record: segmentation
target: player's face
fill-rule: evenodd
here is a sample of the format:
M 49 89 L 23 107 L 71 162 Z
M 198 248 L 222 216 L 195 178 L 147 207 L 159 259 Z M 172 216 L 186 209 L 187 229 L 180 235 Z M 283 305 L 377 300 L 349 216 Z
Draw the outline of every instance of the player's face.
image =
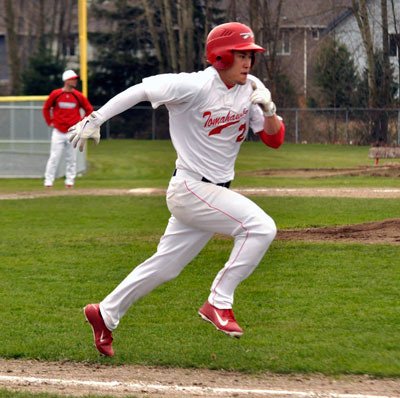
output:
M 247 82 L 247 77 L 250 72 L 252 61 L 253 56 L 252 51 L 233 51 L 234 59 L 233 63 L 231 67 L 225 70 L 220 70 L 220 75 L 225 84 L 230 85 L 234 85 L 238 84 L 243 85 Z
M 65 82 L 65 86 L 71 88 L 76 88 L 78 83 L 78 79 L 70 79 L 66 81 Z

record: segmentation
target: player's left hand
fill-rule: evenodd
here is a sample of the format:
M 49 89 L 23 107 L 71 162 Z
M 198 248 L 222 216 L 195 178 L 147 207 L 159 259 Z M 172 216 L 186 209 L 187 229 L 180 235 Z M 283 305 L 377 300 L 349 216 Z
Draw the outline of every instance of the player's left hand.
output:
M 258 87 L 255 82 L 251 82 L 253 91 L 250 97 L 251 102 L 260 106 L 263 111 L 264 116 L 273 116 L 276 111 L 276 107 L 274 103 L 271 99 L 271 94 L 269 90 L 265 87 Z
M 100 128 L 101 122 L 99 117 L 96 112 L 92 112 L 89 116 L 86 117 L 76 124 L 69 129 L 67 135 L 69 140 L 72 144 L 75 149 L 78 145 L 80 151 L 83 152 L 87 139 L 93 139 L 97 145 L 100 140 Z

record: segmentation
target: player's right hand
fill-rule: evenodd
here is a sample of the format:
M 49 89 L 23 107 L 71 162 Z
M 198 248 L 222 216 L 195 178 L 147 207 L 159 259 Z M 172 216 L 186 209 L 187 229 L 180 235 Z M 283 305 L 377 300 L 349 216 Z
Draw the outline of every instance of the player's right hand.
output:
M 67 135 L 69 140 L 72 144 L 74 148 L 78 147 L 81 152 L 83 152 L 87 139 L 93 139 L 97 145 L 100 140 L 100 129 L 101 121 L 99 116 L 97 112 L 93 112 L 89 115 L 76 124 L 69 129 Z
M 264 115 L 265 116 L 269 117 L 274 115 L 276 111 L 276 107 L 274 103 L 271 98 L 271 94 L 269 90 L 264 86 L 258 86 L 254 81 L 251 83 L 253 91 L 250 97 L 251 102 L 260 106 L 263 111 Z

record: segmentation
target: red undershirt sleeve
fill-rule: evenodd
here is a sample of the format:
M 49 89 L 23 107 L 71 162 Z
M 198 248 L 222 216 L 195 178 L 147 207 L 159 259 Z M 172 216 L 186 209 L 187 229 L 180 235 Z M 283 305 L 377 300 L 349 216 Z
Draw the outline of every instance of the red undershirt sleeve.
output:
M 272 135 L 268 134 L 264 131 L 259 132 L 258 134 L 263 143 L 268 146 L 276 149 L 280 147 L 283 144 L 285 135 L 285 126 L 283 122 L 281 122 L 281 127 L 277 133 Z
M 55 98 L 54 92 L 55 91 L 51 92 L 49 96 L 45 102 L 43 106 L 42 111 L 44 117 L 47 124 L 49 127 L 52 121 L 52 116 L 50 112 L 50 110 L 53 106 L 54 96 Z

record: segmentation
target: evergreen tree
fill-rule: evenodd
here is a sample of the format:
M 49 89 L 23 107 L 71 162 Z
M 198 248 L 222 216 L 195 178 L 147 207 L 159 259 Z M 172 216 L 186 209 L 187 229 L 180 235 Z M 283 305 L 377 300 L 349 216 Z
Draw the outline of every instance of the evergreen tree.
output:
M 217 6 L 221 1 L 215 0 L 210 4 L 195 0 L 190 5 L 173 1 L 169 1 L 160 6 L 161 2 L 150 0 L 135 2 L 127 0 L 118 0 L 111 2 L 100 0 L 92 0 L 90 12 L 95 13 L 105 27 L 104 32 L 89 35 L 89 41 L 95 48 L 95 59 L 89 63 L 89 97 L 94 106 L 103 104 L 112 97 L 131 86 L 141 82 L 144 77 L 162 73 L 197 70 L 206 66 L 204 52 L 205 40 L 208 32 L 214 25 L 224 22 L 221 16 L 223 12 Z M 141 137 L 149 131 L 149 117 L 135 112 L 127 111 L 113 119 L 111 135 L 122 137 Z M 164 127 L 161 133 L 156 132 L 157 137 L 168 138 L 168 129 Z M 159 125 L 168 125 L 167 114 L 164 122 Z M 184 4 L 188 8 L 184 10 L 178 8 Z M 185 22 L 186 31 L 179 21 Z M 186 40 L 193 40 L 192 46 Z
M 91 34 L 89 39 L 96 49 L 96 56 L 94 61 L 89 62 L 89 96 L 93 104 L 102 104 L 115 95 L 129 87 L 139 82 L 145 77 L 157 73 L 157 61 L 152 52 L 148 31 L 144 25 L 143 12 L 141 8 L 129 5 L 126 0 L 117 0 L 112 10 L 100 6 L 102 2 L 94 3 L 92 11 L 115 28 L 103 33 Z
M 321 49 L 317 56 L 315 67 L 315 78 L 317 86 L 321 89 L 324 105 L 330 107 L 349 107 L 353 105 L 357 84 L 359 80 L 354 63 L 350 53 L 347 49 L 345 45 L 341 44 L 334 40 L 329 39 Z
M 389 93 L 387 93 L 384 84 L 385 76 L 383 72 L 383 54 L 381 51 L 374 54 L 374 78 L 377 89 L 375 101 L 376 104 L 376 108 L 389 108 L 395 105 L 395 97 L 397 93 L 398 87 L 394 80 L 394 72 L 393 67 L 389 68 L 387 78 L 389 82 Z M 389 135 L 388 125 L 389 119 L 387 111 L 383 110 L 375 110 L 368 113 L 371 122 L 369 136 L 366 140 L 366 142 L 376 144 L 388 143 Z M 368 78 L 368 70 L 364 69 L 363 78 L 359 83 L 358 92 L 359 93 L 357 106 L 368 108 L 370 103 L 369 98 L 370 98 Z
M 297 107 L 297 98 L 295 90 L 289 79 L 287 75 L 283 73 L 278 73 L 275 78 L 276 93 L 274 97 L 274 101 L 280 108 Z
M 23 95 L 46 95 L 53 90 L 62 86 L 61 76 L 65 68 L 65 62 L 55 57 L 50 50 L 46 49 L 44 45 L 40 45 L 37 51 L 29 60 L 27 68 L 22 72 Z
M 383 80 L 384 76 L 383 71 L 383 56 L 382 52 L 378 52 L 374 57 L 375 61 L 375 79 L 378 90 L 377 93 L 377 106 L 383 108 L 387 108 L 392 106 L 395 102 L 394 98 L 398 95 L 398 87 L 394 79 L 394 70 L 392 66 L 389 71 L 390 89 L 390 97 L 391 98 L 387 99 L 385 94 L 382 89 L 383 87 Z M 359 101 L 357 106 L 362 107 L 368 107 L 368 74 L 366 68 L 363 74 L 362 79 L 359 83 L 358 90 L 359 94 Z

